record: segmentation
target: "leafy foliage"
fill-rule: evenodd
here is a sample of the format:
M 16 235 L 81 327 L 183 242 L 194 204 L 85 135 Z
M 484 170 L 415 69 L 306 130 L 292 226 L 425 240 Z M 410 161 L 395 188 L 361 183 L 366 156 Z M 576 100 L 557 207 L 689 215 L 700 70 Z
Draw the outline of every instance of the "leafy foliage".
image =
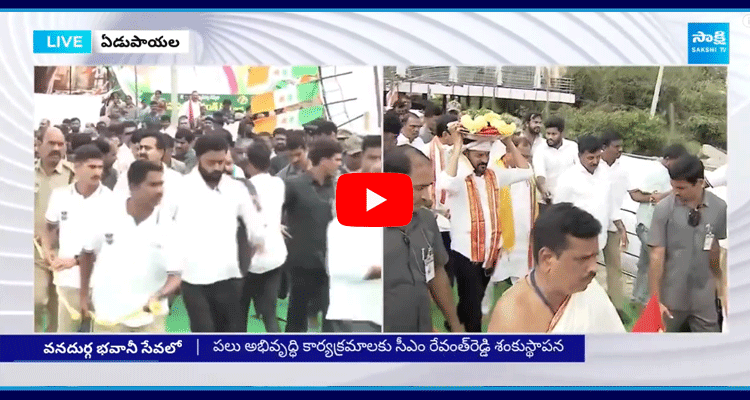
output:
M 614 129 L 624 137 L 625 151 L 645 155 L 656 155 L 668 143 L 681 142 L 692 148 L 699 148 L 702 142 L 726 149 L 727 122 L 727 102 L 726 67 L 665 67 L 654 117 L 649 116 L 659 67 L 576 67 L 567 69 L 565 76 L 574 78 L 576 102 L 573 106 L 553 103 L 549 103 L 549 114 L 563 116 L 566 120 L 566 130 L 569 137 L 575 138 L 583 134 L 601 134 L 604 129 Z M 480 99 L 475 97 L 464 100 L 464 106 L 472 117 L 492 111 L 502 115 L 507 122 L 515 122 L 520 126 L 519 116 L 531 111 L 543 111 L 546 105 L 541 102 L 486 98 Z M 675 113 L 670 115 L 670 104 Z

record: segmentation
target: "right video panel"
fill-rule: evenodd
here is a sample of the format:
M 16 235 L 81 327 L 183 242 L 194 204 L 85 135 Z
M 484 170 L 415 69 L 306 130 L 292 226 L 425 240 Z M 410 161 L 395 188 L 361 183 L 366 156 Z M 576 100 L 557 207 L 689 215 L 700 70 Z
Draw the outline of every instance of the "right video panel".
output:
M 384 228 L 384 332 L 524 332 L 557 333 L 720 332 L 726 329 L 727 281 L 726 258 L 727 72 L 725 67 L 604 67 L 493 66 L 483 67 L 413 66 L 384 68 L 384 113 L 383 126 L 384 172 L 406 173 L 412 178 L 414 205 L 412 221 L 407 226 Z

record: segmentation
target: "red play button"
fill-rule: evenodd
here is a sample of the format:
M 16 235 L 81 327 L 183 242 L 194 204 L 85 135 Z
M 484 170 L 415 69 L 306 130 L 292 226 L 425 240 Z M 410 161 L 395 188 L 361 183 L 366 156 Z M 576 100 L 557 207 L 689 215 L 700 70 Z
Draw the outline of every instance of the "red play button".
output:
M 408 175 L 392 173 L 348 173 L 340 176 L 337 183 L 336 200 L 336 211 L 338 220 L 342 225 L 360 227 L 406 226 L 411 221 L 413 209 L 413 193 L 412 182 Z

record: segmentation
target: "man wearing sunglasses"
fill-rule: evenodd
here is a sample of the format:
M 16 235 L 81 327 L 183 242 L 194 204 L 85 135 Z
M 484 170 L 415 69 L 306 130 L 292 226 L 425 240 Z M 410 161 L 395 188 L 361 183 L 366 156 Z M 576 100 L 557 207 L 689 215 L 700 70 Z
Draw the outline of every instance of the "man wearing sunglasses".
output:
M 714 194 L 705 190 L 704 166 L 696 156 L 688 155 L 680 158 L 670 165 L 669 172 L 673 192 L 655 206 L 648 243 L 651 248 L 649 278 L 652 293 L 659 299 L 661 312 L 668 332 L 720 332 L 720 313 L 726 314 L 726 280 L 720 266 L 720 253 L 719 240 L 726 239 L 726 203 Z M 717 307 L 717 298 L 722 300 L 723 308 Z

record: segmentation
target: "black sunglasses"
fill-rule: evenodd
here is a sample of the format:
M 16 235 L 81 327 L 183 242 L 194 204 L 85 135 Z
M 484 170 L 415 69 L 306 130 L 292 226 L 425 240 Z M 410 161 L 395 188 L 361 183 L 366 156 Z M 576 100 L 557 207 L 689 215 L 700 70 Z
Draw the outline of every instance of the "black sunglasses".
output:
M 694 227 L 698 226 L 700 222 L 701 218 L 701 214 L 699 210 L 697 209 L 692 209 L 689 211 L 688 218 L 688 222 L 689 226 Z

